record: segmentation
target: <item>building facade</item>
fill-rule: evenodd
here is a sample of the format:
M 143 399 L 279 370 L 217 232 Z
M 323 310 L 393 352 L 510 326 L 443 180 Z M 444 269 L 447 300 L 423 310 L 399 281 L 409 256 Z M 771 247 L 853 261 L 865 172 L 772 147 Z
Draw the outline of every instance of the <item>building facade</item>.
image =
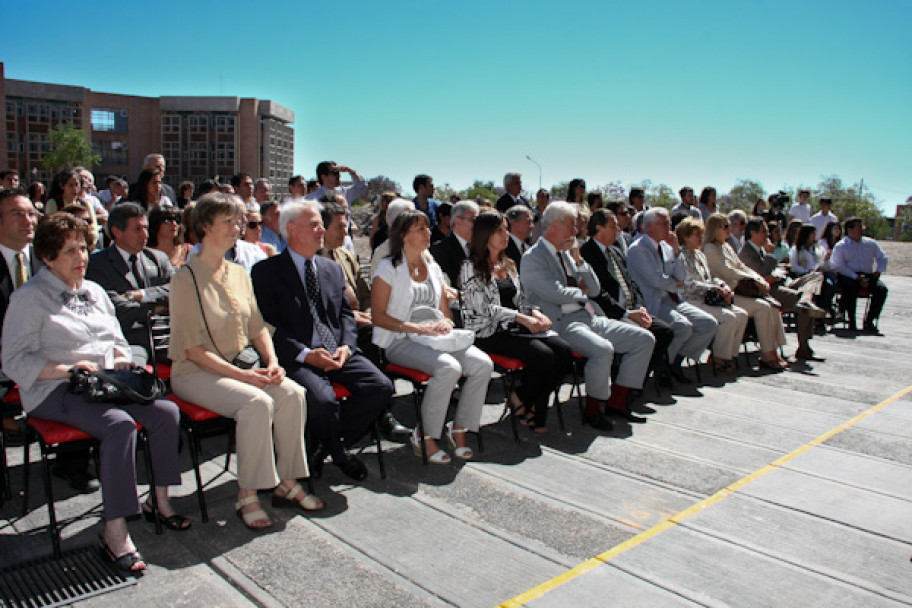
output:
M 294 139 L 294 112 L 272 101 L 237 97 L 146 97 L 98 92 L 82 87 L 6 79 L 0 62 L 0 94 L 5 112 L 0 141 L 6 140 L 0 155 L 0 166 L 18 170 L 24 183 L 39 180 L 49 185 L 52 175 L 41 167 L 41 160 L 50 148 L 49 133 L 56 124 L 68 122 L 85 131 L 95 154 L 101 155 L 101 162 L 91 168 L 101 186 L 106 175 L 120 175 L 133 182 L 141 172 L 144 157 L 151 153 L 163 153 L 167 165 L 165 181 L 175 188 L 184 180 L 198 185 L 201 181 L 219 176 L 224 179 L 237 172 L 246 172 L 255 178 L 264 177 L 270 181 L 277 196 L 287 194 L 287 182 L 293 171 Z

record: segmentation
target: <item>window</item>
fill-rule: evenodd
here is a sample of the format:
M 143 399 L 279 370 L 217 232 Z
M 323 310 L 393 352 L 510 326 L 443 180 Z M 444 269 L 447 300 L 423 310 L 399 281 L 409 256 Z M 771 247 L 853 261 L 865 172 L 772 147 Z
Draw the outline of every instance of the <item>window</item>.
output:
M 97 110 L 93 109 L 91 112 L 91 119 L 92 129 L 95 131 L 114 131 L 114 112 L 109 110 Z
M 233 166 L 234 162 L 234 143 L 218 143 L 216 146 L 216 159 L 218 166 L 222 167 L 227 166 Z
M 190 115 L 188 119 L 188 129 L 190 133 L 206 133 L 208 130 L 208 120 L 206 116 L 202 115 Z
M 233 133 L 235 130 L 235 116 L 216 116 L 215 121 L 216 131 L 219 133 Z
M 192 167 L 206 167 L 208 163 L 208 147 L 206 143 L 196 142 L 190 142 L 190 162 Z
M 180 119 L 179 115 L 163 114 L 161 118 L 162 124 L 162 133 L 171 134 L 175 133 L 179 134 L 181 130 Z

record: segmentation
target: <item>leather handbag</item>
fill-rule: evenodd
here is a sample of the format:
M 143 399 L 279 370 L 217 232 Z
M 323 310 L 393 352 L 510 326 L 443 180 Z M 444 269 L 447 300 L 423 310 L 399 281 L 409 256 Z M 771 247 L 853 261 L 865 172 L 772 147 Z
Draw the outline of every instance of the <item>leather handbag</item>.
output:
M 704 299 L 705 304 L 710 306 L 725 307 L 729 305 L 725 298 L 719 290 L 715 289 L 708 289 L 705 294 Z
M 755 280 L 748 278 L 743 278 L 739 280 L 734 289 L 734 293 L 737 295 L 750 298 L 756 298 L 761 296 L 761 291 Z
M 105 369 L 92 372 L 82 369 L 70 368 L 69 392 L 81 395 L 86 402 L 100 403 L 149 405 L 164 394 L 167 389 L 164 381 L 143 369 L 137 368 L 126 370 Z

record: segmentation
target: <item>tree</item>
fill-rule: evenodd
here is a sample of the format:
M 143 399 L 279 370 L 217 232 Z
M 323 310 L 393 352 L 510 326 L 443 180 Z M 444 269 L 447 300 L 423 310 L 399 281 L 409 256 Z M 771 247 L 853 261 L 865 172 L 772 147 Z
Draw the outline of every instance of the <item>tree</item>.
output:
M 627 190 L 624 186 L 622 180 L 615 180 L 599 188 L 598 188 L 603 194 L 604 200 L 609 201 L 615 200 L 622 201 L 626 201 L 627 197 Z
M 566 200 L 568 192 L 569 181 L 562 181 L 557 184 L 553 185 L 550 190 L 551 198 L 556 200 L 557 199 Z
M 92 153 L 92 149 L 84 131 L 75 127 L 71 122 L 65 122 L 57 125 L 52 129 L 49 135 L 50 150 L 42 160 L 42 167 L 47 170 L 55 172 L 68 167 L 83 166 L 89 169 L 94 165 L 101 162 L 101 156 Z
M 468 200 L 486 199 L 492 204 L 496 203 L 499 196 L 495 189 L 495 185 L 493 181 L 483 182 L 479 180 L 475 180 L 472 186 L 461 193 L 461 198 Z
M 448 202 L 453 195 L 459 196 L 460 200 L 462 198 L 459 192 L 454 189 L 449 183 L 445 183 L 442 185 L 435 185 L 435 189 L 434 198 L 441 202 Z
M 843 221 L 851 217 L 860 217 L 864 222 L 869 236 L 876 239 L 884 239 L 892 234 L 889 225 L 877 203 L 880 202 L 869 192 L 864 191 L 861 182 L 846 187 L 838 175 L 825 175 L 812 191 L 813 196 L 818 199 L 822 196 L 829 196 L 833 201 L 833 212 Z
M 646 204 L 650 206 L 657 206 L 671 209 L 678 201 L 677 193 L 669 186 L 665 184 L 659 184 L 657 185 L 652 185 L 646 191 Z
M 726 207 L 730 210 L 737 208 L 750 212 L 758 199 L 762 199 L 766 200 L 766 194 L 761 183 L 757 181 L 743 178 L 739 178 L 728 194 L 729 198 Z

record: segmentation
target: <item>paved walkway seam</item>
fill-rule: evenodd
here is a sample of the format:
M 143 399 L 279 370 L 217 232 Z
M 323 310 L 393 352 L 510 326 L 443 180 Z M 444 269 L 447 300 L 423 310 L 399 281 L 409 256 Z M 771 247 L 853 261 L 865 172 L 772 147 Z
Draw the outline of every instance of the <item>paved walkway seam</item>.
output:
M 912 392 L 912 384 L 877 404 L 752 473 L 738 480 L 709 497 L 672 516 L 649 529 L 555 577 L 500 604 L 497 608 L 519 608 L 527 603 L 588 572 L 668 529 L 673 527 L 736 492 L 745 486 L 832 438 Z

